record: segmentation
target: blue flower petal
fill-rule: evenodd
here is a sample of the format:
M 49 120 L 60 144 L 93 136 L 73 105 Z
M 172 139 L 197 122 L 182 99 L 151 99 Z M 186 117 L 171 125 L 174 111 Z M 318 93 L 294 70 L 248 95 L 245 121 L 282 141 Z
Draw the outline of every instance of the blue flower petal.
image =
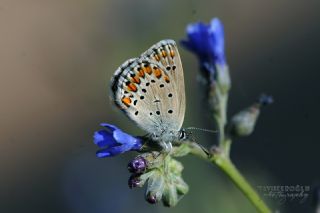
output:
M 120 129 L 118 128 L 114 125 L 113 125 L 106 123 L 101 123 L 100 125 L 106 128 L 111 131 L 114 131 Z
M 212 19 L 212 20 L 208 29 L 208 31 L 210 39 L 209 38 L 210 45 L 213 50 L 214 51 L 210 52 L 214 54 L 211 56 L 215 58 L 217 63 L 221 64 L 225 64 L 227 62 L 225 62 L 224 43 L 224 33 L 223 26 L 220 20 L 216 18 Z
M 119 145 L 121 146 L 116 146 L 103 149 L 99 150 L 96 152 L 96 156 L 100 158 L 106 157 L 110 157 L 121 154 L 125 152 L 130 151 L 132 147 L 129 145 Z
M 99 150 L 96 152 L 96 156 L 99 158 L 109 157 L 110 155 L 110 153 L 108 151 L 104 150 Z
M 96 154 L 98 158 L 105 157 L 114 156 L 128 151 L 135 150 L 139 150 L 142 146 L 142 141 L 140 138 L 132 136 L 122 131 L 122 130 L 115 126 L 110 124 L 104 123 L 100 125 L 107 128 L 107 130 L 100 130 L 95 132 L 94 135 L 94 143 L 100 147 L 105 149 L 98 150 Z
M 94 143 L 100 147 L 103 148 L 101 147 L 109 146 L 113 146 L 117 144 L 116 140 L 113 138 L 113 134 L 105 130 L 100 130 L 95 132 L 93 138 L 94 136 Z
M 208 26 L 200 22 L 193 24 L 189 24 L 187 27 L 187 32 L 189 40 L 189 47 L 192 47 L 189 49 L 197 53 L 200 58 L 207 58 L 207 54 L 209 50 L 210 51 L 209 46 L 207 45 L 209 41 L 207 40 L 209 39 L 207 30 Z
M 206 24 L 199 22 L 188 25 L 186 29 L 187 35 L 188 40 L 185 40 L 181 42 L 183 46 L 197 55 L 200 61 L 201 67 L 205 63 L 225 65 L 226 61 L 225 62 L 224 45 L 224 35 L 223 26 L 220 20 L 216 18 L 211 20 L 210 24 Z
M 127 144 L 134 145 L 136 143 L 137 139 L 134 137 L 126 133 L 125 133 L 119 129 L 118 129 L 113 132 L 113 136 L 116 141 L 121 144 Z

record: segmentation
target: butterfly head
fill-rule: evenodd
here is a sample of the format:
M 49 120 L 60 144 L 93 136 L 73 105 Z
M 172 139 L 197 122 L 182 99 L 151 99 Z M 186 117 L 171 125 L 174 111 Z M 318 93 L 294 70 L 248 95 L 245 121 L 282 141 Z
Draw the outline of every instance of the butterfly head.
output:
M 192 139 L 192 132 L 184 128 L 179 129 L 181 130 L 174 130 L 166 131 L 164 130 L 161 135 L 152 134 L 147 137 L 153 141 L 161 143 L 163 142 L 166 143 L 173 143 L 177 142 L 177 143 Z
M 185 128 L 181 128 L 179 132 L 179 138 L 177 138 L 181 141 L 184 141 L 189 139 L 192 134 L 192 133 L 191 131 L 187 131 Z

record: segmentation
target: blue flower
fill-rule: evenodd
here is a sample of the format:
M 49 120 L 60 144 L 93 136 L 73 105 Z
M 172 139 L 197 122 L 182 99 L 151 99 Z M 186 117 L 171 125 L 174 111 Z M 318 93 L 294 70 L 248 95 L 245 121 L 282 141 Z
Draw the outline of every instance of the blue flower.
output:
M 224 49 L 224 33 L 223 26 L 221 22 L 217 17 L 211 20 L 210 24 L 205 24 L 201 22 L 193 23 L 188 25 L 186 29 L 187 35 L 187 40 L 181 41 L 182 45 L 186 47 L 189 50 L 197 55 L 200 61 L 201 65 L 206 68 L 212 67 L 216 64 L 223 66 L 226 64 Z
M 94 139 L 94 143 L 103 149 L 101 149 L 96 152 L 97 157 L 101 158 L 106 157 L 113 156 L 129 151 L 134 150 L 138 150 L 142 147 L 142 143 L 141 139 L 132 136 L 124 132 L 115 126 L 110 124 L 104 123 L 100 124 L 108 130 L 100 130 L 95 132 L 93 137 Z

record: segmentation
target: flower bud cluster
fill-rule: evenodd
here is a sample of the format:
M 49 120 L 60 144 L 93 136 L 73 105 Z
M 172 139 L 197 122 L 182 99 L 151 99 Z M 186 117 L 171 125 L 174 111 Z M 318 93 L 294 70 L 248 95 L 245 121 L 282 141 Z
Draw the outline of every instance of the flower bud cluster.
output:
M 128 165 L 128 169 L 132 174 L 129 179 L 128 184 L 130 188 L 141 187 L 146 186 L 145 198 L 149 203 L 154 204 L 162 201 L 165 206 L 171 207 L 176 205 L 182 196 L 186 194 L 189 188 L 182 178 L 181 175 L 183 169 L 183 165 L 169 155 L 164 153 L 154 151 L 152 152 L 144 153 L 134 158 Z

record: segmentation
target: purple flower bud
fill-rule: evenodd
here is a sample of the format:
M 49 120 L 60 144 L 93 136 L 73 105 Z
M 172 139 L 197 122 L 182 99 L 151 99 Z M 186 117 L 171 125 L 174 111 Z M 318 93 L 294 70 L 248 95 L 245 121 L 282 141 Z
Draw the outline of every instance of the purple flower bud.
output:
M 143 179 L 142 181 L 139 175 L 134 174 L 132 175 L 131 175 L 128 181 L 128 185 L 130 189 L 131 187 L 131 189 L 137 187 L 142 187 L 144 183 Z
M 134 173 L 142 173 L 146 170 L 147 166 L 147 162 L 146 162 L 145 158 L 141 157 L 143 156 L 139 156 L 135 158 L 130 162 L 129 161 L 128 168 L 129 172 Z
M 165 184 L 165 177 L 162 171 L 158 170 L 160 171 L 155 171 L 150 175 L 148 179 L 148 183 L 145 196 L 146 196 L 145 198 L 149 203 L 153 204 L 158 202 L 161 201 L 163 195 Z
M 146 198 L 147 202 L 151 203 L 149 204 L 154 204 L 158 202 L 158 200 L 156 196 L 156 194 L 151 195 L 150 193 Z
M 259 97 L 258 102 L 261 106 L 266 106 L 272 104 L 274 102 L 273 97 L 265 94 L 263 94 Z

